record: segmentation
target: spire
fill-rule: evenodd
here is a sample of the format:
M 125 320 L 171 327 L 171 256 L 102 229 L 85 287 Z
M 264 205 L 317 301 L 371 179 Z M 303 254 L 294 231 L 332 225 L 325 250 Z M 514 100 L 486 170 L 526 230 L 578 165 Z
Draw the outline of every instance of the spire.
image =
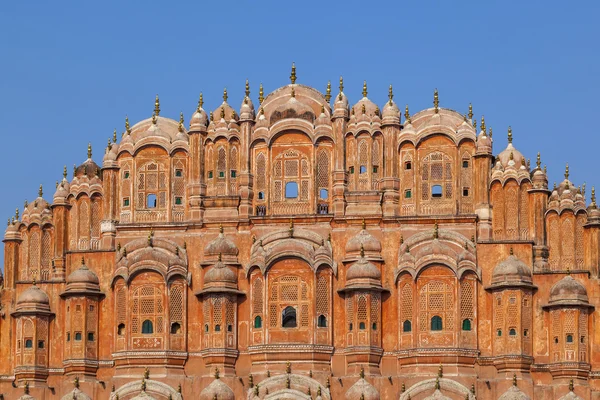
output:
M 221 224 L 219 224 L 219 230 L 220 234 L 223 234 L 224 230 L 223 229 L 223 225 Z
M 220 115 L 221 119 L 224 119 L 225 117 L 225 111 L 224 107 L 221 107 Z
M 15 219 L 18 220 L 19 218 L 19 210 L 17 207 L 15 210 Z
M 342 100 L 342 94 L 344 86 L 343 83 L 343 78 L 344 77 L 340 76 L 339 81 L 339 89 L 340 91 L 339 96 L 339 100 Z
M 569 178 L 569 166 L 567 162 L 566 166 L 564 176 L 567 181 Z
M 296 77 L 297 79 L 296 73 L 296 69 L 295 64 L 293 61 L 292 65 L 290 78 L 291 84 L 295 84 L 296 82 Z
M 362 230 L 365 230 L 366 228 L 366 222 L 364 217 L 362 220 Z
M 438 226 L 437 221 L 434 225 L 433 237 L 434 239 L 438 239 L 439 235 Z
M 390 105 L 392 104 L 393 96 L 393 88 L 391 84 L 389 85 L 388 94 L 389 103 Z
M 63 170 L 63 179 L 67 180 L 66 179 L 67 177 L 67 167 L 68 166 L 64 165 Z
M 42 184 L 40 184 L 38 192 L 38 196 L 41 197 L 43 197 L 43 188 Z
M 364 248 L 363 244 L 361 242 L 360 254 L 361 258 L 364 258 L 365 255 Z
M 160 103 L 158 93 L 155 98 L 155 104 L 154 113 L 156 117 L 158 117 L 160 113 Z
M 517 377 L 515 372 L 513 375 L 513 386 L 515 386 L 516 388 L 517 384 Z
M 366 378 L 365 377 L 364 367 L 361 367 L 360 374 L 360 378 L 362 379 Z
M 198 112 L 202 109 L 204 101 L 203 100 L 203 93 L 201 92 L 199 96 L 199 99 L 197 108 L 197 112 Z
M 482 114 L 481 121 L 481 131 L 483 131 L 484 135 L 487 133 L 486 129 L 485 118 Z
M 595 187 L 592 187 L 591 196 L 591 203 L 594 207 L 596 204 Z
M 488 135 L 491 139 L 493 135 L 492 129 L 491 125 L 489 128 L 489 135 Z
M 473 118 L 473 108 L 471 103 L 470 102 L 469 107 L 468 117 L 471 121 Z
M 508 143 L 511 144 L 512 144 L 513 138 L 512 132 L 512 128 L 510 125 L 508 128 Z
M 130 134 L 131 132 L 130 124 L 129 123 L 128 116 L 126 115 L 125 123 L 125 127 L 127 134 Z
M 440 362 L 440 364 L 438 368 L 438 377 L 441 378 L 443 377 L 443 366 Z
M 331 83 L 332 82 L 328 81 L 326 91 L 325 100 L 329 103 L 331 99 Z
M 92 158 L 92 148 L 91 143 L 88 143 L 87 152 L 87 158 L 90 159 Z
M 183 112 L 180 112 L 180 115 L 178 128 L 179 132 L 183 132 L 184 128 L 183 126 L 184 122 L 184 119 Z
M 224 103 L 226 103 L 228 98 L 228 95 L 227 90 L 228 89 L 224 88 L 223 93 L 223 99 Z
M 249 98 L 250 94 L 250 88 L 248 79 L 246 79 L 245 86 L 245 97 L 248 98 Z
M 437 87 L 434 92 L 434 98 L 433 102 L 435 111 L 435 113 L 438 113 L 439 111 L 439 97 Z
M 115 143 L 117 142 L 117 131 L 115 127 L 113 134 L 113 139 L 112 137 L 113 143 Z
M 536 165 L 537 169 L 542 169 L 540 168 L 541 166 L 541 159 L 540 152 L 537 153 L 536 161 Z
M 215 367 L 214 374 L 214 378 L 216 379 L 220 379 L 219 371 L 218 367 Z
M 366 79 L 363 83 L 362 94 L 365 99 L 367 96 L 368 91 L 367 90 L 367 86 Z
M 409 111 L 409 107 L 406 103 L 404 116 L 406 121 L 406 122 L 410 124 L 411 123 L 411 119 Z
M 259 90 L 259 104 L 263 104 L 262 103 L 264 100 L 264 94 L 263 85 L 264 84 L 260 83 Z
M 570 392 L 574 392 L 574 381 L 572 378 L 569 382 L 569 390 Z
M 294 98 L 295 98 L 295 90 L 293 86 L 291 89 L 291 97 Z
M 514 251 L 512 246 L 511 246 L 509 251 L 509 255 L 512 255 L 510 256 L 514 255 Z
M 477 129 L 477 120 L 475 119 L 471 120 L 473 121 L 473 127 L 476 132 Z

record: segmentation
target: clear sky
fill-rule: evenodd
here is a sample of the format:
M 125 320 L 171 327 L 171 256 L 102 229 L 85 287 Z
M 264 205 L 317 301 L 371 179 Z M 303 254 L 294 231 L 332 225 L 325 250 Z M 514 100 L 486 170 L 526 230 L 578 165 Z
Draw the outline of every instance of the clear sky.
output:
M 85 161 L 87 142 L 92 143 L 97 164 L 115 127 L 122 133 L 126 113 L 133 123 L 151 116 L 155 93 L 160 94 L 162 115 L 177 118 L 182 110 L 187 120 L 195 108 L 200 91 L 204 93 L 205 109 L 212 110 L 220 104 L 223 88 L 228 87 L 230 104 L 240 107 L 247 78 L 256 102 L 259 82 L 263 82 L 266 93 L 288 83 L 292 60 L 296 62 L 298 82 L 324 90 L 329 79 L 336 93 L 338 77 L 344 75 L 345 92 L 353 103 L 359 99 L 363 80 L 368 81 L 369 97 L 382 107 L 387 98 L 388 84 L 393 84 L 396 101 L 403 107 L 408 102 L 412 113 L 432 106 L 433 90 L 438 87 L 441 105 L 465 113 L 471 101 L 478 121 L 483 113 L 489 126 L 494 128 L 494 154 L 506 147 L 506 128 L 512 124 L 515 146 L 534 162 L 537 150 L 547 164 L 550 182 L 563 180 L 565 162 L 570 164 L 571 180 L 577 185 L 587 181 L 588 189 L 600 183 L 597 173 L 600 138 L 597 107 L 599 87 L 599 1 L 378 1 L 195 1 L 138 1 L 4 1 L 0 9 L 0 132 L 4 144 L 0 165 L 3 189 L 0 198 L 0 217 L 7 218 L 37 196 L 39 183 L 44 184 L 44 197 L 50 201 L 65 164 L 71 177 L 73 165 Z

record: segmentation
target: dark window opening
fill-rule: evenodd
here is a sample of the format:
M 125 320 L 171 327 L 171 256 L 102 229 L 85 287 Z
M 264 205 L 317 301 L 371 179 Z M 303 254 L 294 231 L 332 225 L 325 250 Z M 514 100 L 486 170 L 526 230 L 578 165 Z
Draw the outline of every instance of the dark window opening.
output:
M 93 342 L 95 338 L 94 337 L 94 333 L 92 332 L 88 332 L 87 337 L 87 341 L 89 342 Z
M 469 166 L 469 161 L 467 160 L 463 160 L 462 163 L 462 167 L 464 168 L 468 168 Z
M 471 320 L 469 319 L 464 319 L 462 323 L 462 330 L 465 331 L 471 331 Z
M 431 189 L 431 194 L 433 198 L 441 198 L 442 196 L 442 186 L 440 185 L 433 185 Z
M 264 198 L 264 192 L 258 192 L 258 198 L 259 200 L 263 200 Z
M 349 326 L 349 331 L 352 331 L 353 329 L 353 323 L 350 323 Z
M 376 323 L 372 323 L 372 330 L 377 330 L 377 324 Z
M 262 318 L 260 316 L 256 316 L 254 320 L 254 327 L 255 329 L 259 329 L 262 328 Z
M 282 312 L 282 327 L 285 328 L 292 328 L 297 327 L 296 318 L 296 311 L 294 307 L 291 306 L 287 306 Z
M 570 334 L 566 336 L 566 342 L 569 343 L 573 343 L 573 335 L 570 335 Z
M 33 346 L 32 340 L 31 339 L 27 339 L 25 342 L 25 348 L 32 348 Z
M 153 334 L 153 325 L 152 321 L 148 320 L 144 320 L 142 324 L 142 334 Z
M 378 173 L 378 166 L 373 166 L 372 171 L 374 174 Z
M 512 328 L 510 328 L 509 331 L 509 336 L 516 336 L 516 329 Z
M 464 197 L 470 196 L 469 195 L 469 188 L 463 188 L 463 192 L 462 193 Z
M 580 343 L 585 343 L 585 336 L 581 336 L 580 339 Z
M 175 322 L 171 324 L 170 333 L 173 334 L 180 334 L 181 332 L 181 326 L 179 323 Z
M 180 196 L 176 197 L 175 198 L 175 204 L 178 205 L 182 205 L 182 197 L 178 197 Z
M 218 325 L 215 325 L 215 332 L 219 332 L 221 331 L 221 327 L 220 324 L 216 324 Z
M 412 168 L 412 163 L 410 161 L 406 161 L 408 162 L 405 162 L 405 170 L 411 170 Z
M 326 203 L 318 203 L 317 206 L 317 213 L 320 214 L 328 214 L 328 204 Z
M 411 332 L 412 330 L 412 324 L 410 320 L 405 320 L 403 323 L 403 332 Z
M 366 329 L 366 325 L 365 322 L 360 322 L 359 324 L 359 328 L 360 330 L 364 330 Z
M 230 177 L 232 178 L 236 178 L 237 174 L 236 170 L 231 170 L 230 173 Z
M 130 204 L 130 199 L 128 198 L 124 198 L 123 201 L 123 205 L 124 207 L 128 207 Z
M 433 316 L 431 319 L 431 331 L 441 331 L 442 329 L 442 318 L 439 316 Z
M 232 332 L 233 330 L 233 326 L 230 324 L 227 325 L 227 330 L 228 332 Z
M 328 190 L 326 189 L 320 189 L 319 194 L 320 199 L 328 199 Z
M 297 182 L 287 182 L 285 186 L 285 198 L 297 198 L 298 196 L 298 186 Z
M 559 343 L 559 341 L 558 337 L 554 337 L 554 343 L 557 344 Z
M 38 341 L 38 348 L 40 349 L 44 349 L 45 345 L 45 342 L 43 340 L 39 340 L 41 341 Z
M 75 335 L 74 340 L 76 341 L 80 341 L 82 340 L 82 336 L 81 332 L 76 332 Z
M 94 306 L 92 305 L 89 306 L 89 311 L 94 311 Z
M 224 176 L 224 171 L 219 171 L 219 178 L 224 178 L 225 174 Z
M 207 332 L 208 334 L 209 330 L 209 325 L 207 324 L 205 324 L 205 332 Z
M 266 214 L 266 206 L 264 205 L 257 205 L 256 208 L 256 215 L 259 216 L 265 216 Z
M 349 169 L 349 173 L 352 174 L 354 174 L 354 166 L 351 166 Z
M 128 171 L 124 171 L 124 179 L 129 179 L 130 176 L 130 172 Z
M 69 342 L 70 342 L 70 332 L 67 332 L 66 337 L 66 341 Z
M 360 174 L 362 174 L 366 173 L 367 169 L 366 166 L 362 165 L 361 164 L 359 171 Z
M 412 193 L 411 189 L 407 189 L 405 192 L 405 198 L 409 199 L 412 198 Z
M 524 329 L 523 334 L 524 337 L 528 337 L 529 336 L 529 332 L 528 329 Z
M 118 325 L 117 333 L 119 336 L 123 336 L 125 333 L 125 324 L 122 323 Z
M 213 177 L 213 171 L 208 171 L 208 179 L 212 179 Z
M 497 336 L 500 337 L 502 336 L 502 331 L 503 330 L 499 329 L 497 331 Z
M 156 208 L 157 204 L 157 198 L 156 194 L 148 194 L 147 197 L 147 204 L 146 202 L 147 208 Z
M 175 176 L 178 177 L 182 177 L 183 175 L 183 171 L 180 169 L 176 169 L 175 172 Z
M 319 327 L 327 327 L 327 320 L 325 316 L 323 315 L 319 315 L 317 323 L 318 328 Z

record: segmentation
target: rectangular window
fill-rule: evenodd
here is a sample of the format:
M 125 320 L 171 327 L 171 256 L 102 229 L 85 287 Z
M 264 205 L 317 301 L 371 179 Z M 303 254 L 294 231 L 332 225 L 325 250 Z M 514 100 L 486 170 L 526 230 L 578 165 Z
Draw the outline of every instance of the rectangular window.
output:
M 183 175 L 183 171 L 180 169 L 176 169 L 175 172 L 175 177 L 182 177 Z
M 432 198 L 441 198 L 442 196 L 442 186 L 440 185 L 433 185 L 431 190 L 431 194 Z
M 409 199 L 412 198 L 412 193 L 411 189 L 407 189 L 405 192 L 405 198 Z
M 354 166 L 351 166 L 349 170 L 350 175 L 351 174 L 354 174 Z
M 40 349 L 44 349 L 45 345 L 45 342 L 43 340 L 39 340 L 41 341 L 38 341 L 38 348 Z
M 224 171 L 220 171 L 219 174 L 219 178 L 224 178 Z
M 175 197 L 175 204 L 178 205 L 182 205 L 182 197 Z
M 94 333 L 92 332 L 88 332 L 87 339 L 89 342 L 93 342 L 94 340 Z
M 406 161 L 408 162 L 405 162 L 405 169 L 407 170 L 411 170 L 412 168 L 412 163 L 410 161 Z
M 463 168 L 468 168 L 469 166 L 469 161 L 467 160 L 463 160 L 462 165 Z
M 212 179 L 213 177 L 213 171 L 208 171 L 208 179 Z
M 71 337 L 70 332 L 67 332 L 66 337 L 66 341 L 69 342 L 70 342 Z
M 128 171 L 124 171 L 123 175 L 124 179 L 129 179 L 130 175 L 130 172 Z
M 236 178 L 236 170 L 231 170 L 231 178 Z
M 373 166 L 372 171 L 373 173 L 377 173 L 378 171 L 378 166 Z
M 125 207 L 129 207 L 130 203 L 130 199 L 128 198 L 124 198 L 123 201 L 123 206 Z
M 468 197 L 469 195 L 469 188 L 463 188 L 463 197 Z

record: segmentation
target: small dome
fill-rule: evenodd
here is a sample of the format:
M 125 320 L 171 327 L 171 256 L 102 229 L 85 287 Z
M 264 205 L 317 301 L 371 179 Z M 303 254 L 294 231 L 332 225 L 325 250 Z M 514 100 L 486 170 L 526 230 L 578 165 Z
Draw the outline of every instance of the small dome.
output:
M 84 264 L 82 259 L 82 264 L 79 268 L 74 271 L 67 277 L 66 282 L 68 284 L 83 283 L 88 284 L 92 284 L 99 285 L 99 279 L 97 275 Z
M 89 157 L 84 163 L 78 166 L 75 170 L 75 177 L 81 177 L 85 175 L 90 179 L 100 175 L 100 167 Z
M 578 281 L 574 279 L 571 275 L 567 275 L 553 286 L 550 291 L 549 304 L 547 305 L 589 305 L 589 302 L 586 288 Z
M 530 400 L 530 397 L 528 396 L 520 390 L 517 386 L 513 385 L 503 394 L 497 399 L 500 400 Z
M 226 238 L 221 227 L 219 235 L 205 247 L 205 255 L 210 256 L 216 256 L 220 255 L 225 256 L 230 256 L 237 257 L 239 251 L 237 247 L 234 242 Z
M 272 124 L 278 121 L 289 118 L 297 118 L 307 120 L 314 124 L 315 118 L 315 113 L 312 108 L 302 102 L 298 101 L 295 97 L 290 97 L 289 100 L 282 104 L 273 111 L 270 116 L 270 123 Z
M 48 295 L 42 290 L 34 284 L 34 285 L 29 288 L 22 293 L 18 298 L 16 304 L 16 312 L 50 312 L 50 303 Z
M 347 255 L 356 254 L 360 253 L 362 247 L 367 256 L 379 256 L 381 252 L 382 248 L 380 241 L 368 232 L 363 225 L 363 228 L 358 234 L 353 237 L 346 243 L 345 250 Z
M 223 382 L 217 377 L 214 381 L 201 391 L 199 399 L 202 400 L 213 400 L 215 397 L 220 400 L 235 400 L 235 396 L 233 392 L 229 386 Z
M 63 181 L 59 183 L 58 187 L 57 187 L 53 197 L 55 204 L 57 201 L 64 200 L 69 194 L 69 184 L 64 179 Z
M 358 400 L 362 399 L 367 400 L 380 400 L 380 395 L 376 388 L 363 378 L 361 378 L 347 391 L 345 396 L 347 400 Z
M 481 131 L 477 138 L 476 146 L 476 150 L 478 154 L 491 154 L 492 152 L 492 139 L 483 131 Z
M 400 111 L 398 107 L 394 101 L 390 99 L 389 101 L 384 104 L 382 116 L 384 120 L 391 118 L 400 120 Z
M 347 281 L 355 279 L 368 279 L 381 280 L 381 273 L 375 265 L 364 258 L 360 258 L 360 259 L 349 267 L 347 271 L 346 277 Z
M 219 121 L 222 119 L 229 121 L 233 119 L 237 120 L 238 118 L 237 114 L 233 108 L 227 103 L 227 98 L 228 98 L 226 89 L 224 90 L 223 103 L 217 108 L 213 112 L 213 117 L 215 121 Z
M 233 271 L 220 261 L 218 261 L 213 268 L 212 268 L 205 274 L 204 281 L 204 287 L 209 286 L 215 284 L 232 284 L 235 286 L 237 283 L 237 276 Z
M 524 284 L 529 285 L 533 285 L 532 277 L 532 273 L 529 267 L 515 256 L 511 254 L 507 259 L 500 263 L 494 268 L 491 281 L 492 285 L 509 285 L 513 284 L 520 285 Z
M 202 107 L 203 105 L 203 96 L 201 93 L 199 98 L 198 105 L 192 116 L 190 120 L 190 131 L 194 130 L 205 130 L 208 125 L 208 117 L 206 113 Z

